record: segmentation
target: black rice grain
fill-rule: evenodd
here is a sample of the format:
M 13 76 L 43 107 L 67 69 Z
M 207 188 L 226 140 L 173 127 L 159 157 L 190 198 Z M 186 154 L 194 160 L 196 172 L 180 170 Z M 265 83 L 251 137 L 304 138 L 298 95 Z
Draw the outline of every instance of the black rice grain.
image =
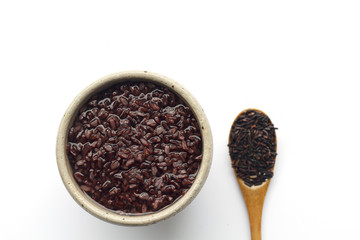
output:
M 246 185 L 250 187 L 255 185 L 256 186 L 260 185 L 269 179 L 273 177 L 273 169 L 275 162 L 276 154 L 276 140 L 275 129 L 268 116 L 259 111 L 251 109 L 245 111 L 236 118 L 233 125 L 232 125 L 228 147 L 233 167 L 238 177 L 242 179 Z

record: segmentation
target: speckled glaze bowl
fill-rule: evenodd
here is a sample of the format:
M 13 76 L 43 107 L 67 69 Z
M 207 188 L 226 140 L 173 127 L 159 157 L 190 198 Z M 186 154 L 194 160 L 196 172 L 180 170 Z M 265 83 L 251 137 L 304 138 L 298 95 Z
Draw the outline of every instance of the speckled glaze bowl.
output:
M 65 113 L 61 122 L 58 132 L 56 148 L 56 154 L 58 167 L 62 180 L 68 191 L 77 203 L 87 211 L 93 215 L 101 219 L 115 224 L 136 226 L 152 224 L 170 217 L 174 215 L 183 209 L 196 197 L 206 180 L 211 166 L 213 146 L 210 126 L 203 110 L 200 105 L 192 95 L 178 83 L 164 76 L 146 71 L 127 71 L 109 75 L 96 81 L 84 89 L 72 102 Z M 197 175 L 193 184 L 186 194 L 170 205 L 156 212 L 137 215 L 123 215 L 105 208 L 94 201 L 82 191 L 73 176 L 71 167 L 66 152 L 67 138 L 69 130 L 79 110 L 91 96 L 117 83 L 132 81 L 132 80 L 150 82 L 167 87 L 177 94 L 181 98 L 185 101 L 192 110 L 199 124 L 202 137 L 203 158 Z

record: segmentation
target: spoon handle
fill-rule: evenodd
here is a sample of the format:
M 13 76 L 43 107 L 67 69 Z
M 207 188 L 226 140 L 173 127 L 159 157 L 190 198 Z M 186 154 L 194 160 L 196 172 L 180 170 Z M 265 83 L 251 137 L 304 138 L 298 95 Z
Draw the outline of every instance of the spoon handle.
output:
M 270 179 L 261 185 L 256 187 L 249 187 L 244 184 L 243 180 L 237 178 L 239 184 L 246 204 L 249 218 L 251 233 L 251 240 L 261 240 L 261 222 L 263 205 L 266 194 L 270 181 Z

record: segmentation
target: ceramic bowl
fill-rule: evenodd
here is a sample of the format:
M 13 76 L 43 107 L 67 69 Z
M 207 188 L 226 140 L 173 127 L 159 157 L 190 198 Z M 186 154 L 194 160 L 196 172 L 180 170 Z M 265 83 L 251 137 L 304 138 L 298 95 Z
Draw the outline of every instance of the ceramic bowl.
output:
M 93 215 L 108 222 L 121 225 L 130 225 L 134 226 L 147 225 L 166 219 L 174 215 L 183 209 L 194 199 L 201 189 L 207 178 L 211 165 L 213 148 L 211 130 L 207 119 L 203 110 L 200 105 L 192 95 L 183 87 L 178 83 L 169 78 L 158 74 L 145 71 L 127 71 L 109 75 L 98 80 L 91 84 L 78 94 L 66 111 L 61 122 L 58 132 L 56 148 L 56 154 L 58 167 L 63 183 L 73 198 L 80 206 Z M 186 194 L 168 206 L 156 212 L 136 215 L 123 214 L 113 211 L 102 206 L 94 201 L 82 191 L 73 176 L 71 167 L 66 153 L 67 137 L 70 128 L 79 110 L 91 96 L 116 84 L 123 82 L 134 81 L 152 82 L 158 85 L 162 85 L 169 88 L 185 101 L 192 110 L 199 124 L 202 138 L 203 158 L 197 175 L 193 184 Z

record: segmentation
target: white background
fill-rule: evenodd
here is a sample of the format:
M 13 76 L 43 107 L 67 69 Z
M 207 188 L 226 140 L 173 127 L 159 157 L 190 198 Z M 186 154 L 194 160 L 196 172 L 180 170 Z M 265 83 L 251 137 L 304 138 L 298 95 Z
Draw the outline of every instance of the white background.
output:
M 1 189 L 0 194 L 1 239 L 250 239 L 246 208 L 231 167 L 226 144 L 231 123 L 239 112 L 252 106 L 266 112 L 278 128 L 278 154 L 275 171 L 265 202 L 263 214 L 263 239 L 360 239 L 359 224 L 360 115 L 359 111 L 360 49 L 360 1 L 339 0 L 263 1 L 258 0 L 240 1 L 155 1 L 43 1 L 0 1 L 0 128 Z M 207 181 L 197 198 L 183 211 L 171 219 L 146 227 L 123 227 L 110 224 L 93 217 L 78 206 L 65 189 L 58 173 L 55 155 L 55 144 L 58 127 L 63 114 L 74 97 L 86 86 L 101 77 L 121 70 L 146 70 L 160 73 L 177 81 L 188 89 L 202 105 L 211 124 L 214 143 L 213 164 Z

